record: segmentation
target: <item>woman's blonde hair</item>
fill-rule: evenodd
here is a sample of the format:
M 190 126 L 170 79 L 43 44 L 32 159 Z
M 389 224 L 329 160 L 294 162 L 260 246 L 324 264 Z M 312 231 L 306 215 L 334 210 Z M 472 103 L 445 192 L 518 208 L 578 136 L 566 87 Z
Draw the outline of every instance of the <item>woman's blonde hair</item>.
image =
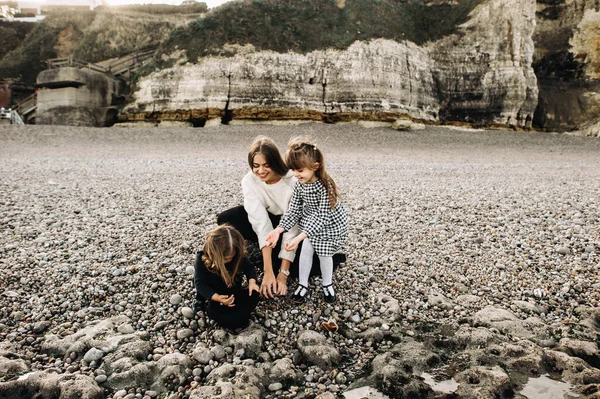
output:
M 289 169 L 298 170 L 298 169 L 307 168 L 311 169 L 316 168 L 315 173 L 318 179 L 327 190 L 330 207 L 334 208 L 339 198 L 339 192 L 334 180 L 330 177 L 326 170 L 325 165 L 324 157 L 321 151 L 313 141 L 304 137 L 297 137 L 291 139 L 288 144 L 288 148 L 286 154 L 286 163 Z
M 219 275 L 228 287 L 232 286 L 241 264 L 245 251 L 245 242 L 241 234 L 232 226 L 225 224 L 217 227 L 207 234 L 203 251 L 202 260 L 209 271 Z M 233 254 L 232 264 L 234 269 L 230 270 L 226 268 L 225 258 Z
M 281 177 L 285 176 L 289 171 L 281 155 L 277 146 L 271 138 L 262 135 L 255 138 L 249 149 L 248 156 L 248 164 L 252 170 L 253 168 L 255 154 L 260 154 L 264 156 L 269 166 L 275 173 Z

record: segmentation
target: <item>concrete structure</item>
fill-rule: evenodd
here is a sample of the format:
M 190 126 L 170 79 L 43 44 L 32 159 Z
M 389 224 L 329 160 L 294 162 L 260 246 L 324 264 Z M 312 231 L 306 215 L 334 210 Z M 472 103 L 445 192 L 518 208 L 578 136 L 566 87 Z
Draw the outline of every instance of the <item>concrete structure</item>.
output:
M 87 126 L 109 126 L 113 124 L 117 115 L 117 107 L 124 102 L 124 98 L 120 97 L 120 85 L 119 81 L 106 74 L 94 71 L 69 67 L 42 71 L 37 78 L 37 84 L 40 89 L 38 93 L 36 124 Z

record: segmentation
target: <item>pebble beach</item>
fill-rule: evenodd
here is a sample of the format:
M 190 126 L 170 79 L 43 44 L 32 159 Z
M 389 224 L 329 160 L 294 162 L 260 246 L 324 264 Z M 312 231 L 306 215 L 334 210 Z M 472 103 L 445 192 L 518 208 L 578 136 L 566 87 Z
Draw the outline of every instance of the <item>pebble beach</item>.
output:
M 98 388 L 99 397 L 220 397 L 208 387 L 222 387 L 218 376 L 229 366 L 231 392 L 258 392 L 257 397 L 340 397 L 361 380 L 389 395 L 393 390 L 378 373 L 375 360 L 400 351 L 397 345 L 438 339 L 425 348 L 438 356 L 437 371 L 453 363 L 453 354 L 468 349 L 447 344 L 463 328 L 485 328 L 501 346 L 532 342 L 531 352 L 558 351 L 585 361 L 595 379 L 569 380 L 581 398 L 590 384 L 600 384 L 600 352 L 597 345 L 578 353 L 575 343 L 598 343 L 600 297 L 600 140 L 561 134 L 433 127 L 418 131 L 397 131 L 390 128 L 308 123 L 291 125 L 238 125 L 197 128 L 89 128 L 50 126 L 9 126 L 0 128 L 0 358 L 18 359 L 24 366 L 0 378 L 0 398 L 22 374 L 49 371 L 59 375 L 88 376 Z M 243 343 L 193 311 L 193 261 L 206 233 L 215 226 L 217 213 L 242 203 L 240 180 L 248 170 L 247 148 L 256 135 L 270 135 L 284 152 L 289 137 L 312 136 L 324 153 L 328 170 L 338 184 L 350 221 L 345 263 L 333 273 L 339 300 L 331 306 L 323 301 L 318 277 L 310 281 L 312 292 L 304 305 L 294 305 L 288 297 L 260 301 L 249 337 L 259 337 L 258 347 Z M 158 364 L 169 355 L 183 356 L 181 373 L 172 373 L 158 389 L 149 382 L 117 383 L 113 376 L 143 361 Z M 103 339 L 100 333 L 86 341 L 85 330 L 112 319 L 111 335 L 138 337 L 146 348 L 136 361 L 119 370 L 114 357 L 124 339 L 113 347 L 88 344 Z M 314 360 L 298 341 L 307 330 L 318 333 L 326 347 L 337 352 L 337 357 Z M 262 376 L 260 382 L 236 382 L 234 377 L 244 366 Z M 521 330 L 499 325 L 489 309 L 501 309 L 509 322 L 523 322 Z M 415 380 L 424 399 L 446 397 Z M 63 353 L 49 342 L 78 336 Z M 322 323 L 334 319 L 341 328 L 336 332 L 324 331 Z M 488 397 L 482 394 L 458 391 L 459 397 Z M 521 386 L 511 375 L 510 382 L 516 393 Z M 443 371 L 448 378 L 466 370 Z M 286 375 L 276 375 L 285 362 Z

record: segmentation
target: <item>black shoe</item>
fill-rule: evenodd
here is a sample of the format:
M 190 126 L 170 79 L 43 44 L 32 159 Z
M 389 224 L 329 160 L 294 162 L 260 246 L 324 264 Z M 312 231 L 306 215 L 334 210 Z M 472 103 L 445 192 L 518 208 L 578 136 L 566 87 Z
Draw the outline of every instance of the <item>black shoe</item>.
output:
M 299 285 L 295 292 L 291 297 L 292 301 L 297 304 L 301 304 L 304 303 L 308 292 L 308 287 L 305 286 L 301 284 L 299 284 Z
M 334 268 L 337 268 L 340 264 L 345 263 L 346 263 L 346 255 L 343 253 L 337 253 L 333 255 L 333 262 Z
M 336 297 L 335 293 L 328 289 L 328 288 L 333 286 L 333 284 L 329 284 L 331 285 L 323 286 L 324 292 L 324 299 L 326 303 L 332 304 L 336 302 Z

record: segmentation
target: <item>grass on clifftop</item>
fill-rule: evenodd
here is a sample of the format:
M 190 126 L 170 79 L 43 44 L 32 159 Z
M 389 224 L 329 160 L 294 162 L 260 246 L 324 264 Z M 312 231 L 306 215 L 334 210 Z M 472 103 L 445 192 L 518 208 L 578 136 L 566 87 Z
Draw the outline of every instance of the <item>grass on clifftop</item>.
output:
M 418 44 L 436 40 L 456 31 L 457 26 L 466 21 L 470 12 L 484 0 L 462 0 L 456 4 L 433 2 L 429 0 L 414 1 L 378 0 L 246 0 L 227 3 L 184 27 L 176 29 L 161 49 L 161 53 L 168 53 L 176 49 L 186 49 L 189 61 L 195 62 L 200 57 L 210 55 L 227 55 L 222 51 L 225 44 L 251 44 L 258 50 L 271 50 L 279 52 L 293 51 L 302 53 L 329 48 L 345 49 L 356 40 L 368 40 L 376 38 L 385 38 L 399 41 L 409 40 Z

